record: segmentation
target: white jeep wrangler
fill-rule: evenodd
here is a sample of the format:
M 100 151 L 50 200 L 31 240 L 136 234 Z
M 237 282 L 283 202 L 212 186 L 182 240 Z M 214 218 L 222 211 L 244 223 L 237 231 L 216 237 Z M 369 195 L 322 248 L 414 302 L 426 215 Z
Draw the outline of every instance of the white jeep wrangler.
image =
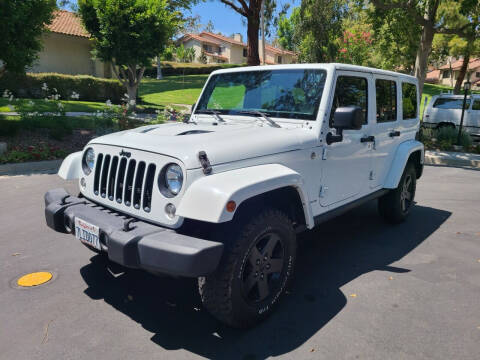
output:
M 80 196 L 72 196 L 63 189 L 50 190 L 45 196 L 47 225 L 56 231 L 73 234 L 92 250 L 107 253 L 110 260 L 128 267 L 177 276 L 198 277 L 199 290 L 205 308 L 218 319 L 231 326 L 244 327 L 252 325 L 269 315 L 291 282 L 296 260 L 296 235 L 369 200 L 378 199 L 379 212 L 389 222 L 398 223 L 406 218 L 414 202 L 416 183 L 423 170 L 424 146 L 416 140 L 419 129 L 417 80 L 411 76 L 369 68 L 339 64 L 300 64 L 292 65 L 250 67 L 216 71 L 211 73 L 188 122 L 146 126 L 93 139 L 83 151 L 68 155 L 58 173 L 64 179 L 79 179 Z

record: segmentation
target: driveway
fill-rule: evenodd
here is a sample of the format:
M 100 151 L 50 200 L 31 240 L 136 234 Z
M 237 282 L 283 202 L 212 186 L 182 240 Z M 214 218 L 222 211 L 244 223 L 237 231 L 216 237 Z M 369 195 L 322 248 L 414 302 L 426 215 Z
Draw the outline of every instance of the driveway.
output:
M 318 230 L 305 234 L 300 241 L 295 287 L 271 318 L 254 329 L 243 331 L 226 328 L 214 320 L 202 309 L 194 280 L 161 278 L 139 271 L 128 271 L 109 265 L 103 256 L 93 254 L 72 237 L 55 233 L 45 226 L 43 214 L 43 195 L 46 190 L 65 185 L 56 175 L 0 177 L 0 359 L 181 359 L 206 358 L 250 360 L 277 357 L 292 359 L 478 359 L 480 347 L 480 171 L 427 166 L 417 189 L 417 204 L 406 223 L 396 226 L 385 225 L 377 215 L 375 203 L 369 203 L 321 226 Z M 14 283 L 20 275 L 40 270 L 52 271 L 55 277 L 50 282 L 35 288 L 17 288 Z M 70 181 L 67 188 L 76 192 L 76 185 Z

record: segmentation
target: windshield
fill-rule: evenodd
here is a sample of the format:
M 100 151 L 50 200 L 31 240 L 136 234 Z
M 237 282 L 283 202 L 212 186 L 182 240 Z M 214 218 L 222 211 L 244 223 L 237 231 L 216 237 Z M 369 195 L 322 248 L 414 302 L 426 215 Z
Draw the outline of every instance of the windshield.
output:
M 241 111 L 259 111 L 272 117 L 315 120 L 325 83 L 326 71 L 317 69 L 288 69 L 283 70 L 271 70 L 236 72 L 213 75 L 208 82 L 195 111 L 208 110 L 215 110 L 222 114 L 237 114 Z

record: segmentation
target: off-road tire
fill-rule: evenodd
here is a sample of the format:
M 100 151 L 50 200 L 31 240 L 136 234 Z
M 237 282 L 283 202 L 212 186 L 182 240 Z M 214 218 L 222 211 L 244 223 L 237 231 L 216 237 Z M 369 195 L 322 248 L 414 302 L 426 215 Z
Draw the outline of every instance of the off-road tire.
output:
M 296 235 L 289 217 L 279 210 L 274 209 L 262 210 L 258 215 L 234 221 L 223 234 L 228 239 L 224 239 L 224 253 L 218 267 L 214 273 L 198 279 L 199 291 L 204 307 L 217 319 L 230 326 L 240 328 L 250 327 L 266 318 L 272 311 L 291 284 L 296 256 Z M 268 285 L 274 281 L 275 287 L 268 292 L 269 296 L 255 302 L 250 301 L 245 294 L 246 283 L 245 276 L 246 270 L 257 269 L 264 279 L 263 271 Z M 272 237 L 276 240 L 276 244 L 270 255 L 279 250 L 278 243 L 280 241 L 283 256 L 281 261 L 272 258 L 264 262 L 277 260 L 276 265 L 281 264 L 282 268 L 281 272 L 273 274 L 267 274 L 266 265 L 270 270 L 270 265 L 263 262 L 263 254 L 268 253 L 267 245 L 257 253 L 262 255 L 262 264 L 258 266 L 257 259 L 253 261 L 254 249 L 258 250 L 260 241 L 266 241 L 269 245 Z M 251 287 L 252 291 L 260 293 L 260 285 L 258 281 L 257 288 Z M 250 270 L 248 280 L 254 275 Z M 275 274 L 275 279 L 271 278 Z
M 397 188 L 392 190 L 378 199 L 378 209 L 381 216 L 389 223 L 396 224 L 403 222 L 407 217 L 414 203 L 414 199 L 416 188 L 416 171 L 414 166 L 410 161 L 405 168 Z M 403 204 L 406 195 L 404 191 L 408 188 L 409 194 L 409 199 Z

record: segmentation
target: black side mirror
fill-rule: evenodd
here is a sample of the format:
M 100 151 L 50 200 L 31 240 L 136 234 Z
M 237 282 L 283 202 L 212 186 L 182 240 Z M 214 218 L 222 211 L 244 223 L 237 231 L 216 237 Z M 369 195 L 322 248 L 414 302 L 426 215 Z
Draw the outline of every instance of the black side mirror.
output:
M 357 130 L 361 129 L 363 122 L 363 116 L 362 109 L 357 106 L 350 106 L 346 107 L 338 107 L 335 112 L 333 117 L 331 126 L 337 130 L 337 134 L 333 135 L 330 131 L 327 135 L 327 145 L 335 142 L 339 142 L 343 140 L 343 130 Z

